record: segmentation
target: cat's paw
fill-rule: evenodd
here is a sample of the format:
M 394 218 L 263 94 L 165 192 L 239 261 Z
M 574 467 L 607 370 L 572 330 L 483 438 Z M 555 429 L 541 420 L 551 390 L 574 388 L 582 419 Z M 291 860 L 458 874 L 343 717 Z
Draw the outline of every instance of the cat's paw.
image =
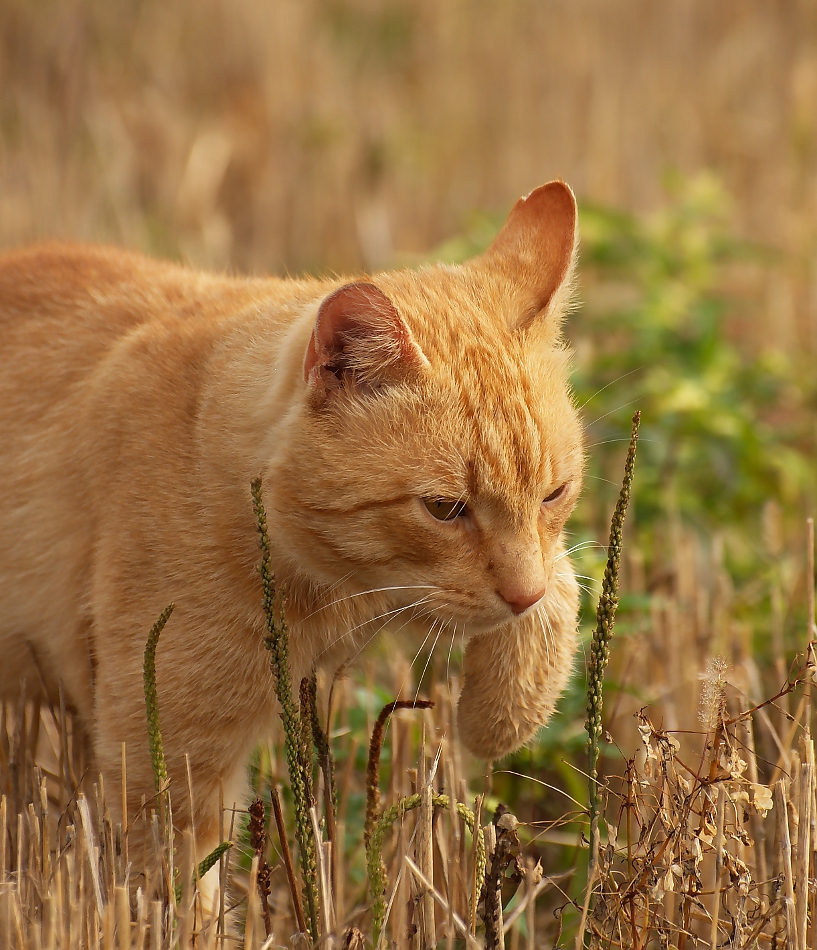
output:
M 468 643 L 463 662 L 464 682 L 458 705 L 458 728 L 461 741 L 473 754 L 486 759 L 494 759 L 515 751 L 533 738 L 539 728 L 547 722 L 570 675 L 576 635 L 571 613 L 562 613 L 571 618 L 570 623 L 556 628 L 555 636 L 545 637 L 535 614 L 491 633 L 474 636 Z
M 531 721 L 525 717 L 523 711 L 510 704 L 497 705 L 495 698 L 468 687 L 467 682 L 458 702 L 458 730 L 460 740 L 471 753 L 480 758 L 491 760 L 503 757 L 524 745 L 535 733 L 541 723 Z

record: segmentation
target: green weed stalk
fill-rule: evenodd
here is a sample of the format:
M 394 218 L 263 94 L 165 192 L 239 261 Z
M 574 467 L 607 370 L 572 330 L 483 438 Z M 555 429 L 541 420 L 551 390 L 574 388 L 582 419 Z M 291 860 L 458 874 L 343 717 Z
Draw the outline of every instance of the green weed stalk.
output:
M 313 742 L 318 765 L 323 775 L 323 793 L 327 835 L 333 849 L 338 848 L 336 821 L 338 810 L 338 799 L 334 767 L 334 762 L 328 737 L 320 722 L 317 698 L 317 677 L 314 669 L 307 681 L 305 690 L 302 681 L 301 700 L 301 715 L 303 720 L 310 723 Z M 335 881 L 333 868 L 333 887 Z
M 298 845 L 303 881 L 303 890 L 307 911 L 307 927 L 313 943 L 318 941 L 318 886 L 315 843 L 310 817 L 312 774 L 311 750 L 304 751 L 304 733 L 300 714 L 293 699 L 288 650 L 288 630 L 285 617 L 285 603 L 283 592 L 276 591 L 274 576 L 271 569 L 270 544 L 262 495 L 261 479 L 257 478 L 250 483 L 262 557 L 259 569 L 262 585 L 262 604 L 266 620 L 267 635 L 264 642 L 270 654 L 270 666 L 273 674 L 285 737 L 285 750 L 294 804 L 296 838 Z
M 171 869 L 173 862 L 173 844 L 171 827 L 172 823 L 169 790 L 169 780 L 163 746 L 159 717 L 155 662 L 156 652 L 160 636 L 172 613 L 175 605 L 171 603 L 162 612 L 150 632 L 144 652 L 143 675 L 150 752 L 160 809 L 160 815 L 165 826 L 164 830 L 170 851 Z M 195 871 L 193 883 L 205 875 L 231 846 L 231 842 L 222 842 L 213 849 L 199 864 Z M 173 889 L 177 905 L 181 899 L 181 886 L 176 882 Z M 176 878 L 177 870 L 171 872 L 171 877 Z
M 405 813 L 420 807 L 422 796 L 418 793 L 402 799 L 388 809 L 375 821 L 367 842 L 367 868 L 373 919 L 373 947 L 378 948 L 385 920 L 386 904 L 385 896 L 388 883 L 386 870 L 382 860 L 382 852 L 385 835 L 397 819 L 401 819 Z M 481 892 L 485 878 L 486 862 L 485 843 L 480 829 L 475 827 L 474 812 L 461 802 L 454 802 L 454 808 L 472 833 L 477 835 L 476 863 L 477 895 Z M 447 809 L 451 808 L 451 798 L 444 794 L 433 794 L 432 799 L 432 806 Z
M 599 797 L 598 776 L 599 743 L 602 735 L 603 681 L 609 658 L 609 646 L 612 635 L 618 603 L 619 574 L 622 545 L 622 530 L 630 498 L 641 412 L 636 411 L 632 419 L 632 428 L 623 479 L 617 503 L 611 521 L 607 560 L 603 577 L 601 594 L 597 605 L 596 624 L 592 639 L 587 688 L 588 775 L 590 830 L 590 867 L 594 868 L 598 850 Z
M 324 776 L 324 784 L 327 806 L 327 814 L 333 821 L 338 807 L 338 800 L 335 773 L 334 762 L 328 737 L 321 724 L 318 713 L 317 694 L 317 678 L 314 670 L 308 682 L 308 700 L 313 740 L 319 764 Z
M 150 755 L 155 779 L 156 789 L 161 801 L 167 792 L 169 781 L 159 720 L 158 701 L 156 682 L 155 657 L 159 638 L 176 605 L 171 603 L 162 612 L 151 630 L 145 647 L 143 673 Z

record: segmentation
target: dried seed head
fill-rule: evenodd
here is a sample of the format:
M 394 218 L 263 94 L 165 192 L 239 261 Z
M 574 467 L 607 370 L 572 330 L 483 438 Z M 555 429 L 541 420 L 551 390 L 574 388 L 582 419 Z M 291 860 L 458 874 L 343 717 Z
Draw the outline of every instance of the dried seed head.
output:
M 699 703 L 699 721 L 708 729 L 712 729 L 725 711 L 728 664 L 722 656 L 715 656 L 708 661 L 705 669 L 700 677 L 703 682 Z

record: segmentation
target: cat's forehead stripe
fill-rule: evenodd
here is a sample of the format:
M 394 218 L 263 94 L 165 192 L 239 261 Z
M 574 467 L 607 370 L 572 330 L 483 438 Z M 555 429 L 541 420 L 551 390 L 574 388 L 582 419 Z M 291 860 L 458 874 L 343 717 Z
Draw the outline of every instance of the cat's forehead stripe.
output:
M 473 343 L 454 364 L 452 370 L 456 375 L 459 400 L 473 440 L 472 454 L 481 480 L 492 490 L 501 489 L 508 498 L 521 489 L 524 494 L 542 481 L 542 433 L 534 417 L 535 395 L 524 367 L 521 363 L 493 354 L 475 352 Z M 488 374 L 481 367 L 482 361 L 493 356 L 497 372 Z
M 415 274 L 386 279 L 386 291 L 392 293 L 411 330 L 448 396 L 446 403 L 456 403 L 467 433 L 462 447 L 476 467 L 475 475 L 485 490 L 500 490 L 505 498 L 527 498 L 531 490 L 545 487 L 552 473 L 547 454 L 546 430 L 542 417 L 543 396 L 531 374 L 525 340 L 514 328 L 517 317 L 513 295 L 497 291 L 494 277 L 483 272 L 478 278 L 472 271 L 442 267 Z M 480 490 L 477 484 L 468 490 Z

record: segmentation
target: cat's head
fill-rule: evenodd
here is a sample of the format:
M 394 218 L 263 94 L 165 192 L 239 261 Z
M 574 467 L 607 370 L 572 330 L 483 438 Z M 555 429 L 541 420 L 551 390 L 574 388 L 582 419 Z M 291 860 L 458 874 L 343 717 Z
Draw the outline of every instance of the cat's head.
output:
M 570 296 L 576 248 L 576 204 L 570 189 L 555 181 L 519 200 L 488 251 L 465 264 L 391 273 L 344 285 L 321 301 L 303 364 L 303 400 L 291 431 L 291 443 L 279 465 L 277 512 L 291 557 L 298 569 L 323 586 L 345 582 L 357 590 L 383 589 L 392 608 L 451 621 L 461 632 L 481 632 L 508 622 L 534 607 L 558 581 L 561 531 L 582 486 L 583 437 L 568 385 L 568 355 L 558 328 Z

